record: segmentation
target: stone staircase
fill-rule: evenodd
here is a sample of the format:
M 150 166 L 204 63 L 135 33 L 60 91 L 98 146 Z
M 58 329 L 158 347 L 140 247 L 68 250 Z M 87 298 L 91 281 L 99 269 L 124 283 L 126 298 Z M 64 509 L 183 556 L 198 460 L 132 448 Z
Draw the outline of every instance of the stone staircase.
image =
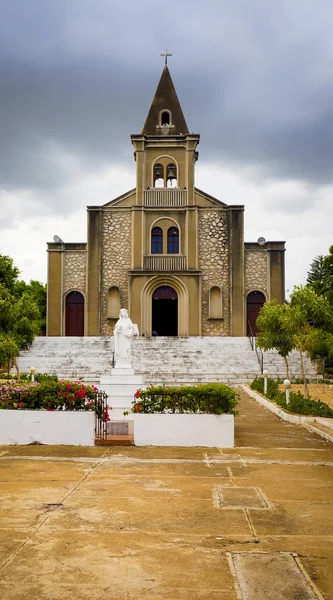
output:
M 257 355 L 252 349 L 248 337 L 191 337 L 177 338 L 165 337 L 147 338 L 139 337 L 133 339 L 132 350 L 133 366 L 136 373 L 144 375 L 146 384 L 190 384 L 204 382 L 217 381 L 235 385 L 239 383 L 251 381 L 261 373 Z M 98 383 L 101 375 L 110 374 L 112 366 L 112 359 L 114 348 L 114 339 L 107 337 L 36 337 L 29 351 L 21 352 L 18 362 L 22 372 L 29 372 L 30 367 L 35 367 L 38 373 L 57 374 L 59 378 L 79 379 L 85 382 Z M 271 377 L 285 377 L 284 361 L 275 351 L 264 352 L 264 368 Z M 289 358 L 291 377 L 300 377 L 300 364 L 298 352 L 293 352 Z M 308 376 L 316 376 L 316 371 L 310 360 L 305 357 L 305 368 Z

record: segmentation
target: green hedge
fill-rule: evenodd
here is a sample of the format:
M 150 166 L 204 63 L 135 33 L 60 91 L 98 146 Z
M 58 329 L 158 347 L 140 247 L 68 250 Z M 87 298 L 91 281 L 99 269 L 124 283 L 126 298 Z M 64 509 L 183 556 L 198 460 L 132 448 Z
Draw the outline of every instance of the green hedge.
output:
M 170 387 L 156 386 L 151 386 L 145 390 L 138 390 L 135 396 L 132 407 L 131 412 L 138 413 L 205 413 L 222 414 L 226 413 L 231 414 L 237 414 L 235 408 L 238 402 L 239 397 L 237 393 L 227 386 L 219 383 L 210 383 L 193 386 Z
M 285 392 L 279 390 L 279 385 L 277 381 L 269 378 L 267 378 L 267 392 L 266 397 L 272 400 L 277 404 L 290 412 L 298 414 L 326 417 L 333 417 L 333 410 L 325 403 L 321 401 L 317 401 L 310 398 L 307 400 L 301 392 L 290 392 L 288 406 L 286 403 Z M 253 381 L 250 387 L 254 390 L 259 392 L 264 396 L 264 378 L 258 378 Z
M 267 378 L 267 390 L 266 397 L 270 399 L 274 399 L 275 395 L 279 392 L 279 385 L 278 381 L 273 379 Z M 264 394 L 264 378 L 262 377 L 254 380 L 251 384 L 251 388 L 263 394 Z

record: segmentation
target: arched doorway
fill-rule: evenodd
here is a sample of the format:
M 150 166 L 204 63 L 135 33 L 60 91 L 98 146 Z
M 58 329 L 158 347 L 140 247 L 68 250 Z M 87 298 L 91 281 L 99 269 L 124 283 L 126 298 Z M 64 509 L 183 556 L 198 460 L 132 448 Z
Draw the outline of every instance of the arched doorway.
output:
M 152 335 L 165 336 L 178 336 L 178 297 L 176 292 L 171 286 L 161 286 L 155 290 L 152 296 Z
M 256 320 L 258 316 L 260 310 L 265 303 L 266 299 L 263 293 L 258 291 L 254 291 L 249 293 L 247 297 L 247 336 L 251 335 L 251 329 L 253 335 L 256 335 L 258 331 L 256 324 Z
M 84 298 L 82 294 L 78 291 L 74 291 L 69 293 L 66 297 L 66 305 L 65 336 L 84 336 Z

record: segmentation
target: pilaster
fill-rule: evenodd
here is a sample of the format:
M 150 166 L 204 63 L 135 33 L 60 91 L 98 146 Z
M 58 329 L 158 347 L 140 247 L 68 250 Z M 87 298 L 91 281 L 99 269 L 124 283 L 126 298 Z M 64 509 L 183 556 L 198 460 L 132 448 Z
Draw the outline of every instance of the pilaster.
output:
M 64 252 L 64 244 L 48 243 L 48 275 L 47 298 L 47 327 L 46 332 L 47 336 L 62 336 L 63 304 L 63 274 Z
M 87 274 L 87 336 L 99 336 L 101 331 L 100 322 L 100 311 L 101 310 L 100 301 L 102 272 L 101 249 L 101 232 L 102 212 L 101 207 L 88 207 L 88 231 Z
M 269 295 L 271 300 L 276 299 L 279 303 L 283 303 L 285 300 L 285 242 L 268 242 L 267 246 L 268 256 L 269 282 Z
M 235 206 L 229 205 L 229 243 L 230 295 L 231 299 L 230 306 L 230 334 L 233 336 L 243 336 L 245 333 L 245 313 L 244 290 L 244 206 Z

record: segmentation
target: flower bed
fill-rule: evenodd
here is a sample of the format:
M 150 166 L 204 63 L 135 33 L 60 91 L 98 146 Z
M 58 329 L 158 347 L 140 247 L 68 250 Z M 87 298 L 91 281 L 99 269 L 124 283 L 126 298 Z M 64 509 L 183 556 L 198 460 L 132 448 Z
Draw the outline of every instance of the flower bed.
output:
M 313 400 L 310 396 L 307 400 L 300 391 L 296 392 L 290 392 L 289 399 L 289 404 L 286 404 L 285 392 L 279 390 L 279 385 L 278 381 L 268 378 L 267 379 L 267 390 L 266 397 L 276 403 L 276 404 L 289 412 L 301 415 L 307 415 L 332 418 L 333 416 L 333 410 L 325 403 L 319 400 Z M 256 378 L 251 384 L 251 389 L 260 392 L 264 397 L 264 378 Z
M 0 386 L 0 409 L 64 411 L 83 411 L 94 410 L 99 411 L 101 403 L 101 392 L 94 386 L 83 385 L 79 382 L 63 381 L 59 382 L 51 379 L 39 382 L 32 382 L 19 383 L 14 381 Z
M 163 446 L 193 446 L 216 447 L 234 447 L 234 418 L 238 396 L 234 390 L 222 384 L 214 383 L 195 386 L 171 387 L 149 387 L 145 390 L 138 390 L 135 396 L 132 407 L 134 426 L 134 444 L 140 446 L 146 445 Z
M 209 413 L 218 415 L 221 414 L 236 414 L 235 408 L 238 401 L 238 394 L 228 386 L 218 383 L 210 383 L 193 386 L 182 386 L 178 387 L 172 386 L 148 386 L 146 390 L 139 389 L 136 393 L 131 412 L 136 413 Z
M 86 386 L 78 382 L 63 381 L 59 382 L 51 378 L 34 383 L 24 383 L 20 384 L 14 381 L 0 386 L 0 444 L 28 444 L 32 443 L 78 445 L 94 445 L 95 412 L 97 417 L 103 421 L 110 421 L 109 413 L 110 407 L 105 407 L 105 394 L 93 386 Z

